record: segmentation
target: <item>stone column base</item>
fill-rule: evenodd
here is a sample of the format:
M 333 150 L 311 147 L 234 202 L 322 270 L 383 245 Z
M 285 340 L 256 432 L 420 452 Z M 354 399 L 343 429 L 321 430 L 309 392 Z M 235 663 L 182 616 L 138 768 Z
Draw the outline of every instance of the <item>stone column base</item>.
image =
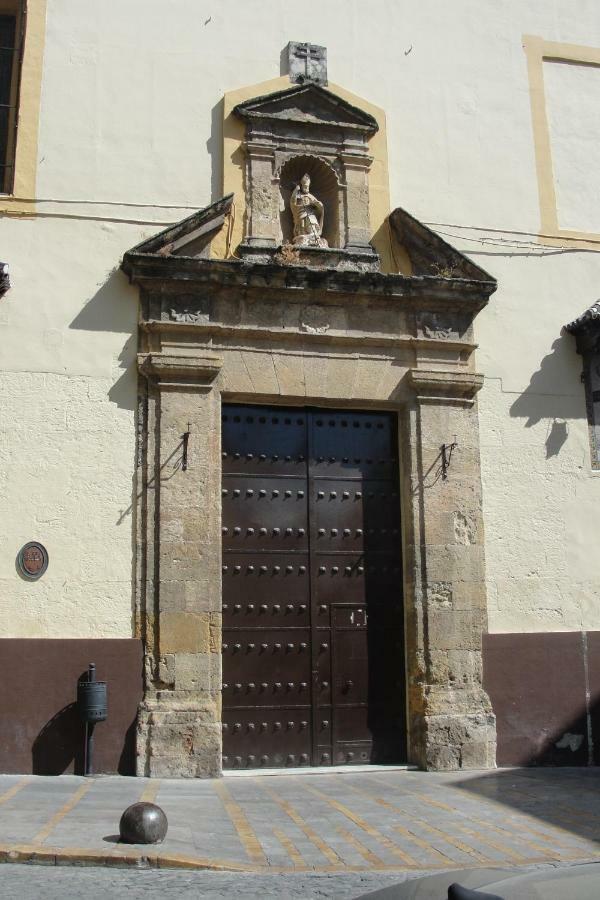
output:
M 147 700 L 140 705 L 138 712 L 136 775 L 150 777 L 212 777 L 221 775 L 222 760 L 221 725 L 215 721 L 214 710 L 200 704 L 194 705 L 183 702 L 174 702 L 167 704 L 163 701 Z
M 414 721 L 413 732 L 411 740 L 413 760 L 425 770 L 487 769 L 496 767 L 496 723 L 494 714 L 490 712 L 468 713 L 420 716 Z

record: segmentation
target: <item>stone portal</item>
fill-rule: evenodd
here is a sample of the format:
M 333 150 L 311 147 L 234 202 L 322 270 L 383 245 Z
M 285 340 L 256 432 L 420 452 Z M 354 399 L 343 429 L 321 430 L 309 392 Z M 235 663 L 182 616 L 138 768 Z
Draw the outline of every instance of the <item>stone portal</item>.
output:
M 473 321 L 497 286 L 489 275 L 402 209 L 393 210 L 385 224 L 387 237 L 405 273 L 383 274 L 369 240 L 369 139 L 379 126 L 373 117 L 310 81 L 238 104 L 234 111 L 247 125 L 239 151 L 244 153 L 246 203 L 244 240 L 220 259 L 213 252 L 231 232 L 235 198 L 227 196 L 127 252 L 122 267 L 140 288 L 139 365 L 140 374 L 137 585 L 137 624 L 145 646 L 145 694 L 138 718 L 138 772 L 145 775 L 214 775 L 222 771 L 224 724 L 227 764 L 239 757 L 246 766 L 278 753 L 280 764 L 319 762 L 345 755 L 348 763 L 385 745 L 394 757 L 430 768 L 487 767 L 495 764 L 495 720 L 482 684 L 482 634 L 487 630 L 482 511 L 476 395 L 484 379 L 475 370 Z M 396 447 L 355 449 L 352 438 L 331 446 L 284 449 L 285 418 L 313 425 L 320 414 L 331 436 L 359 423 L 357 434 L 377 433 L 377 423 L 398 436 Z M 311 179 L 308 215 L 314 216 L 328 247 L 295 243 L 289 200 L 305 172 Z M 242 416 L 279 418 L 269 446 L 255 447 L 230 432 L 232 403 Z M 284 502 L 263 518 L 258 502 L 290 490 L 290 506 L 304 491 L 308 518 L 288 517 Z M 393 734 L 380 732 L 377 705 L 388 701 L 383 679 L 406 704 L 389 713 Z M 261 593 L 267 580 L 280 579 L 292 565 L 289 596 Z M 368 495 L 379 465 L 386 484 L 372 521 Z M 389 582 L 369 570 L 368 555 L 386 554 Z M 286 473 L 266 466 L 292 464 L 290 487 L 260 481 L 264 472 L 282 480 Z M 264 645 L 274 661 L 268 677 L 250 661 Z M 261 556 L 276 529 L 281 561 Z M 230 593 L 236 578 L 258 585 L 255 592 Z M 280 717 L 275 719 L 256 698 L 269 695 Z M 250 516 L 238 521 L 233 495 L 221 491 L 239 491 L 236 500 Z M 273 730 L 292 721 L 293 743 Z M 404 619 L 404 653 L 392 651 Z M 259 739 L 264 722 L 272 740 L 269 751 Z M 298 594 L 301 565 L 309 593 Z M 355 655 L 356 677 L 342 666 Z M 343 580 L 349 566 L 348 590 L 332 587 Z M 402 553 L 403 577 L 393 572 Z M 447 445 L 455 444 L 448 468 Z M 259 616 L 272 616 L 265 628 Z

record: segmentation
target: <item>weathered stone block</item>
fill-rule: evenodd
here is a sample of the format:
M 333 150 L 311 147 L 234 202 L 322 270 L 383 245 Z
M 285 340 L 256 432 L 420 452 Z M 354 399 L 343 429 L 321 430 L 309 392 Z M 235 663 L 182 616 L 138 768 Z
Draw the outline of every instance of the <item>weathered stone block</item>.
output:
M 242 354 L 242 359 L 249 377 L 253 383 L 254 392 L 258 395 L 278 395 L 280 392 L 279 382 L 274 368 L 272 354 L 269 352 L 256 352 L 244 351 Z
M 495 717 L 489 712 L 483 712 L 479 715 L 474 714 L 447 716 L 425 716 L 416 723 L 419 736 L 418 746 L 414 746 L 421 765 L 426 769 L 441 770 L 489 768 L 495 766 Z
M 427 562 L 428 578 L 435 582 L 448 581 L 485 582 L 484 561 L 484 551 L 482 545 L 468 544 L 470 545 L 428 545 L 427 550 Z
M 221 727 L 215 720 L 215 709 L 200 705 L 183 704 L 179 706 L 175 700 L 170 708 L 167 697 L 158 703 L 143 704 L 138 715 L 138 759 L 137 774 L 153 777 L 209 777 L 221 774 Z
M 480 650 L 482 632 L 485 621 L 485 615 L 483 611 L 475 610 L 456 610 L 449 608 L 435 608 L 430 611 L 429 622 L 429 639 L 430 647 L 443 650 L 457 649 Z
M 199 694 L 210 693 L 220 690 L 221 660 L 220 654 L 214 652 L 202 653 L 187 653 L 181 652 L 176 655 L 175 669 L 176 679 L 175 683 L 177 690 L 184 690 Z
M 294 397 L 304 397 L 306 392 L 304 370 L 304 361 L 301 355 L 295 356 L 291 354 L 281 354 L 275 353 L 272 357 L 273 364 L 279 389 L 278 393 L 283 396 Z
M 186 612 L 163 610 L 160 615 L 160 643 L 161 651 L 165 653 L 206 653 L 210 651 L 209 615 L 205 613 L 199 614 Z

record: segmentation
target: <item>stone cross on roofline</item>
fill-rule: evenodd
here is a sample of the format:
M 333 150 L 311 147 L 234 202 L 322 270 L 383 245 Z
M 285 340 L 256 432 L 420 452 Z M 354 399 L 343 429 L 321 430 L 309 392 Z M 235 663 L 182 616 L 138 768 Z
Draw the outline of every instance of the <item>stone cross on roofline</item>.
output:
M 327 47 L 306 43 L 289 41 L 288 46 L 288 68 L 291 83 L 300 83 L 311 82 L 326 86 L 328 82 L 327 77 Z

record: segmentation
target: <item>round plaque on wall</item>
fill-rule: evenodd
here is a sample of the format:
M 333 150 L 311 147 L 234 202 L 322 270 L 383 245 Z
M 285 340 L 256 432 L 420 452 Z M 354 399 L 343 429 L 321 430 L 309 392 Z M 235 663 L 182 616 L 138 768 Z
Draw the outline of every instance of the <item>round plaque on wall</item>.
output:
M 17 563 L 20 573 L 26 578 L 30 580 L 37 580 L 43 575 L 47 568 L 49 559 L 47 550 L 43 545 L 37 542 L 29 542 L 22 547 L 17 556 Z

